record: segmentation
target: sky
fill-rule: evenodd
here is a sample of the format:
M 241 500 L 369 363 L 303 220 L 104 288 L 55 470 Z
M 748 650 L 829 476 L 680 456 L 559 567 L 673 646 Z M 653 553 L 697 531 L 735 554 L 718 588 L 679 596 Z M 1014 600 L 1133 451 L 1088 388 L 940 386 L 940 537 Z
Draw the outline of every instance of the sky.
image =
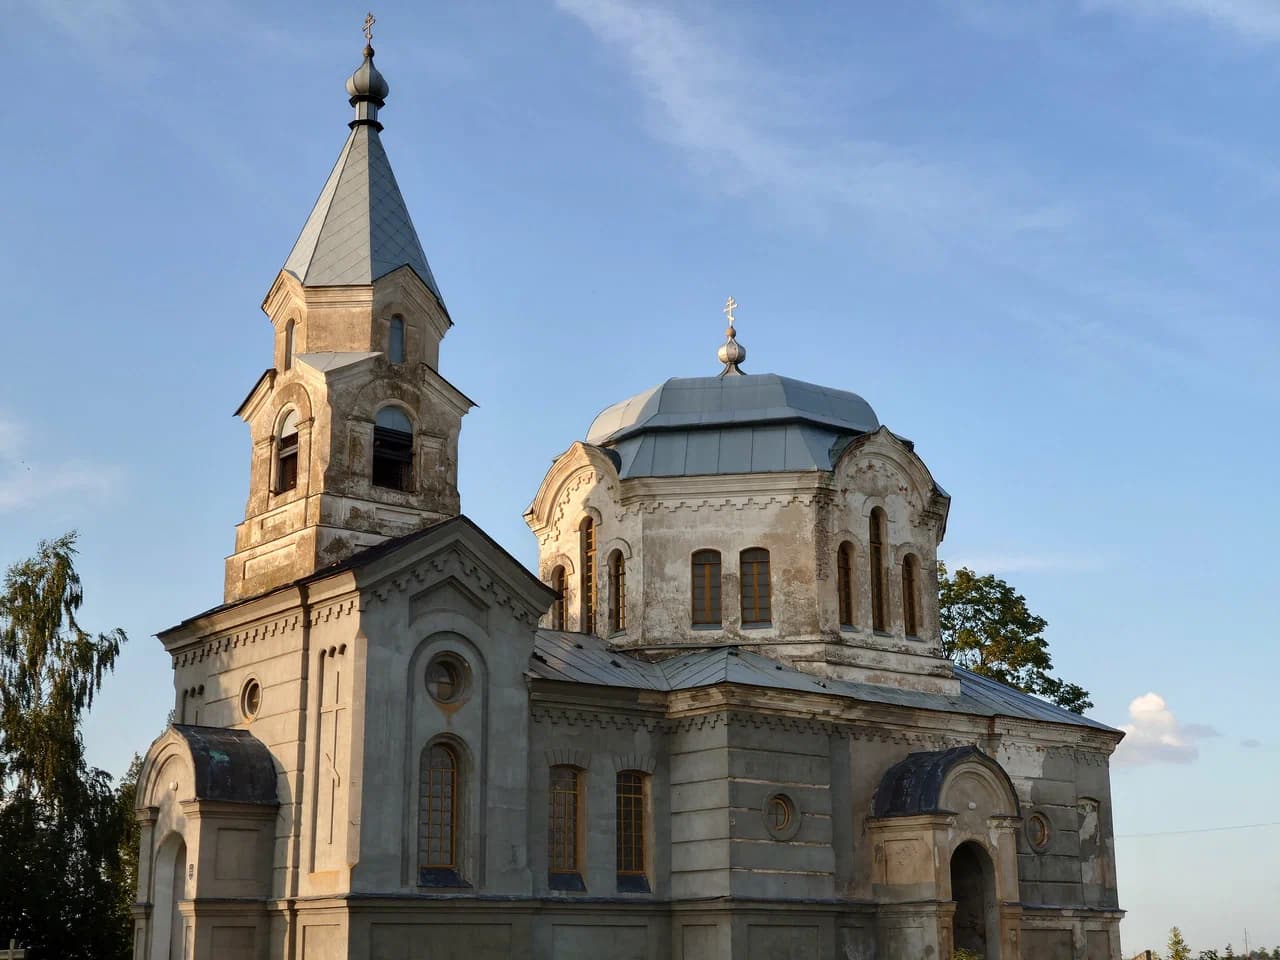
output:
M 1274 243 L 1280 218 L 1280 5 L 1268 0 L 930 0 L 854 4 L 581 0 L 426 4 L 387 0 L 377 9 L 376 60 L 390 84 L 383 140 L 455 325 L 442 346 L 441 373 L 480 404 L 463 421 L 460 475 L 463 511 L 529 566 L 537 554 L 521 516 L 547 468 L 605 406 L 670 377 L 715 374 L 726 296 L 734 296 L 747 367 L 856 391 L 916 447 L 953 500 L 942 558 L 1008 579 L 1046 619 L 1057 672 L 1091 691 L 1095 718 L 1131 731 L 1112 765 L 1124 952 L 1160 945 L 1176 922 L 1193 947 L 1280 943 L 1280 735 L 1276 723 L 1276 490 L 1280 347 Z M 168 661 L 152 634 L 222 600 L 222 568 L 248 493 L 248 429 L 231 414 L 271 358 L 271 328 L 259 309 L 347 135 L 346 77 L 358 64 L 364 8 L 334 3 L 126 0 L 7 0 L 0 49 L 10 93 L 0 104 L 8 148 L 0 152 L 0 564 L 32 555 L 39 540 L 77 529 L 89 627 L 123 627 L 131 639 L 87 722 L 89 761 L 118 774 L 161 730 L 174 698 Z

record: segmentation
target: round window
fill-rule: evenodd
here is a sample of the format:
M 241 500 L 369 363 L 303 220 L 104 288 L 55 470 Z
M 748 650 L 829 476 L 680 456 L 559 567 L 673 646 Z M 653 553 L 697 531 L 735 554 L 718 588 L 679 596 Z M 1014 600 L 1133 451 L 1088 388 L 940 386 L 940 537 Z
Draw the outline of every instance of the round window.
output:
M 801 819 L 793 801 L 789 796 L 781 793 L 774 793 L 766 799 L 763 810 L 765 828 L 771 837 L 778 840 L 791 840 L 799 830 Z
M 1037 851 L 1043 851 L 1049 844 L 1051 832 L 1048 820 L 1043 814 L 1035 813 L 1028 818 L 1026 825 L 1026 835 L 1031 847 Z
M 241 712 L 246 719 L 252 720 L 258 713 L 261 705 L 262 691 L 260 683 L 255 679 L 250 678 L 244 685 L 241 696 Z
M 427 666 L 426 681 L 427 689 L 432 699 L 439 703 L 452 703 L 461 699 L 465 693 L 468 685 L 468 671 L 464 662 L 452 654 L 440 654 L 433 658 Z

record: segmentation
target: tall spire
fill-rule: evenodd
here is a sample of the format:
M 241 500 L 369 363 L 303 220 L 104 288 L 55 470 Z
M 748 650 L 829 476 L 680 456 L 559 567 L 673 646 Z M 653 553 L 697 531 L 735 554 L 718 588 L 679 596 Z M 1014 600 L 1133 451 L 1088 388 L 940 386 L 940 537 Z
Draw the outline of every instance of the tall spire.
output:
M 388 83 L 374 65 L 371 45 L 373 16 L 366 17 L 363 61 L 345 83 L 355 115 L 349 124 L 351 131 L 335 166 L 283 267 L 306 287 L 367 285 L 403 266 L 409 266 L 443 306 L 443 301 L 378 134 L 384 128 L 377 115 L 390 91 Z
M 741 375 L 745 373 L 738 367 L 746 359 L 747 353 L 745 348 L 735 340 L 736 334 L 734 312 L 737 307 L 736 301 L 731 295 L 727 300 L 722 312 L 726 314 L 728 321 L 726 332 L 726 342 L 719 348 L 717 357 L 725 365 L 719 376 Z

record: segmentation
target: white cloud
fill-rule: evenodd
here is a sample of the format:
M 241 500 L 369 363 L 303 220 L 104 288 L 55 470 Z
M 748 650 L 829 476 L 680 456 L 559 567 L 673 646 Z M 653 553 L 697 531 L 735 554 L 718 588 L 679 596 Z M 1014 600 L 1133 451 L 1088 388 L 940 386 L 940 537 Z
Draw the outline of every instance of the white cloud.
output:
M 1114 765 L 1119 766 L 1141 766 L 1160 763 L 1186 764 L 1195 761 L 1199 755 L 1198 740 L 1221 736 L 1218 731 L 1210 726 L 1199 724 L 1181 725 L 1160 694 L 1150 692 L 1134 699 L 1129 706 L 1131 723 L 1120 727 L 1127 734 L 1114 755 Z
M 1280 6 L 1273 0 L 1082 0 L 1085 10 L 1105 9 L 1149 19 L 1175 17 L 1198 19 L 1238 34 L 1247 39 L 1258 41 L 1280 41 Z
M 819 224 L 854 219 L 913 234 L 977 238 L 1062 228 L 1074 217 L 1060 205 L 1009 199 L 1019 192 L 1019 175 L 986 157 L 982 174 L 934 159 L 935 148 L 925 152 L 871 138 L 852 139 L 820 115 L 821 99 L 796 79 L 772 72 L 768 63 L 748 54 L 738 54 L 733 43 L 668 10 L 634 0 L 557 0 L 557 6 L 586 25 L 598 39 L 621 54 L 622 60 L 649 99 L 651 134 L 686 153 L 694 168 L 724 193 L 753 196 L 777 203 L 788 215 Z
M 26 508 L 40 501 L 74 493 L 103 495 L 113 490 L 120 472 L 114 467 L 81 461 L 48 462 L 32 457 L 25 452 L 25 431 L 20 424 L 0 412 L 0 513 Z

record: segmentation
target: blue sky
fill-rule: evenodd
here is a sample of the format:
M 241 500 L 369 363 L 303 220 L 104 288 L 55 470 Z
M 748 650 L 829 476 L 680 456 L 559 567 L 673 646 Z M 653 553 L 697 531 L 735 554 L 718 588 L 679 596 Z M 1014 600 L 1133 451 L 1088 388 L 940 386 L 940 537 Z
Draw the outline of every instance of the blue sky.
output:
M 528 564 L 536 547 L 520 516 L 548 465 L 605 405 L 669 377 L 715 373 L 725 296 L 734 295 L 748 367 L 859 391 L 893 430 L 910 437 L 954 500 L 943 558 L 1005 576 L 1045 618 L 1059 673 L 1092 690 L 1098 719 L 1135 729 L 1112 774 L 1126 953 L 1155 944 L 1177 922 L 1194 946 L 1280 942 L 1280 826 L 1208 833 L 1168 833 L 1275 821 L 1280 765 L 1276 721 L 1275 421 L 1280 403 L 1275 238 L 1280 216 L 1280 7 L 1268 0 L 946 0 L 848 5 L 554 0 L 544 3 L 382 3 L 374 45 L 390 86 L 384 141 L 456 326 L 443 344 L 441 372 L 480 403 L 463 424 L 461 479 L 464 511 Z M 79 529 L 90 626 L 124 626 L 132 640 L 86 731 L 91 761 L 119 773 L 158 734 L 173 700 L 168 664 L 152 633 L 221 600 L 222 563 L 247 494 L 248 436 L 232 411 L 270 359 L 270 329 L 259 308 L 346 136 L 345 76 L 359 63 L 361 9 L 336 4 L 37 0 L 0 35 L 10 94 L 0 107 L 10 146 L 0 154 L 0 281 L 6 293 L 0 397 L 0 563 L 31 554 L 39 538 Z

